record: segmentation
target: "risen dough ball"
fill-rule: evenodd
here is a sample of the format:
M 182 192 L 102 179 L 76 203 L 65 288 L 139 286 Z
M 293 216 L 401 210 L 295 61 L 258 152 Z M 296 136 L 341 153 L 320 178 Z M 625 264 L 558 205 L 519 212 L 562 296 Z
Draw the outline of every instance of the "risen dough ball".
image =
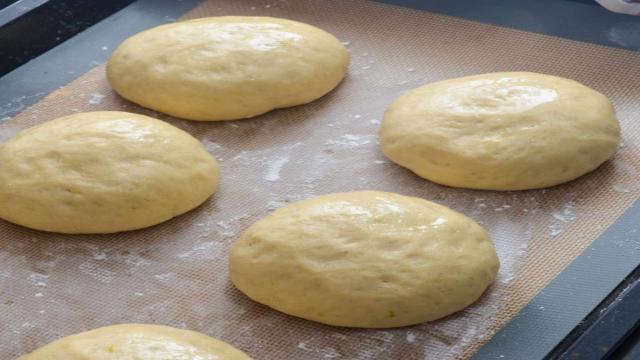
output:
M 230 276 L 237 288 L 256 301 L 288 314 L 331 325 L 370 328 L 400 327 L 437 319 L 460 310 L 474 302 L 494 280 L 499 266 L 497 255 L 487 233 L 474 221 L 443 206 L 421 199 L 382 192 L 364 191 L 360 192 L 330 194 L 292 204 L 278 210 L 251 226 L 234 245 L 230 255 Z
M 64 233 L 107 233 L 137 229 L 157 224 L 196 207 L 206 200 L 216 189 L 218 180 L 218 167 L 215 160 L 196 139 L 185 132 L 164 122 L 145 116 L 123 112 L 89 112 L 63 117 L 26 130 L 0 146 L 0 218 L 21 225 L 40 230 Z
M 136 324 L 122 324 L 97 329 L 69 336 L 53 342 L 17 360 L 197 360 L 251 360 L 248 355 L 226 343 L 197 332 L 156 325 Z
M 230 120 L 251 117 L 276 109 L 310 102 L 322 96 L 337 86 L 345 74 L 349 60 L 348 51 L 334 36 L 318 28 L 290 20 L 266 17 L 248 17 L 227 16 L 196 19 L 164 25 L 140 33 L 126 40 L 114 53 L 108 63 L 107 72 L 110 83 L 121 96 L 143 106 L 179 117 L 194 120 Z
M 604 95 L 573 80 L 533 73 L 515 72 L 511 73 L 495 73 L 466 77 L 428 84 L 408 92 L 395 101 L 386 112 L 380 130 L 382 151 L 393 161 L 411 170 L 423 178 L 449 186 L 478 189 L 501 190 L 518 190 L 548 187 L 572 180 L 596 168 L 615 153 L 619 142 L 619 127 L 611 102 Z

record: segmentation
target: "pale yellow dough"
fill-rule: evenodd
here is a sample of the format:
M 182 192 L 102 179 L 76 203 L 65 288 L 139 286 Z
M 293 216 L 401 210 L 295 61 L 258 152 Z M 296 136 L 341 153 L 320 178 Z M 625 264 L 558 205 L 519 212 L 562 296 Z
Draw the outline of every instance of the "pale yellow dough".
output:
M 349 55 L 345 47 L 332 35 L 311 25 L 284 19 L 265 17 L 224 16 L 197 19 L 159 26 L 130 37 L 114 52 L 107 65 L 108 79 L 115 91 L 125 98 L 143 106 L 185 119 L 211 121 L 240 119 L 259 115 L 274 109 L 308 103 L 322 96 L 337 86 L 344 76 L 348 67 Z
M 216 191 L 218 180 L 218 166 L 215 160 L 196 139 L 187 133 L 164 122 L 146 116 L 123 112 L 90 112 L 80 113 L 57 119 L 23 131 L 14 138 L 0 145 L 0 218 L 21 225 L 40 230 L 64 233 L 109 233 L 141 228 L 157 224 L 197 207 Z
M 393 161 L 411 170 L 423 178 L 449 186 L 477 189 L 500 190 L 518 190 L 548 187 L 572 180 L 595 169 L 615 153 L 619 143 L 620 131 L 613 107 L 609 99 L 600 93 L 573 80 L 547 75 L 522 72 L 506 72 L 472 76 L 432 83 L 410 91 L 399 98 L 386 110 L 380 131 L 380 140 L 383 152 Z
M 122 324 L 100 328 L 69 336 L 53 342 L 33 352 L 17 360 L 252 360 L 248 355 L 226 343 L 197 332 L 156 325 L 138 324 Z
M 485 231 L 471 219 L 448 208 L 422 199 L 383 192 L 364 191 L 326 195 L 288 205 L 257 222 L 245 231 L 230 252 L 230 276 L 237 288 L 256 301 L 288 314 L 330 325 L 369 328 L 399 327 L 434 320 L 458 311 L 474 302 L 494 280 L 499 266 L 499 262 L 491 240 Z

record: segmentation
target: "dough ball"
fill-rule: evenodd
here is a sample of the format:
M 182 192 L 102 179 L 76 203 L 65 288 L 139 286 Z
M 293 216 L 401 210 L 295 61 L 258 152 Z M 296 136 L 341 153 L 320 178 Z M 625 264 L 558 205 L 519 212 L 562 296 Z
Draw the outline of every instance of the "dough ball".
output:
M 499 264 L 493 245 L 487 234 L 477 223 L 465 216 L 440 205 L 421 199 L 383 192 L 363 191 L 326 195 L 288 205 L 257 222 L 242 234 L 230 253 L 230 276 L 237 288 L 256 301 L 288 314 L 330 325 L 369 328 L 384 328 L 405 326 L 438 319 L 462 309 L 477 300 L 495 278 Z
M 51 343 L 17 360 L 197 360 L 252 360 L 248 355 L 226 343 L 212 338 L 198 332 L 173 328 L 165 326 L 140 324 L 123 324 L 100 328 L 66 337 Z
M 216 191 L 218 180 L 218 164 L 196 139 L 185 132 L 164 122 L 145 116 L 123 112 L 87 112 L 60 118 L 23 131 L 14 138 L 0 145 L 0 218 L 24 226 L 45 231 L 65 233 L 108 233 L 137 229 L 154 225 L 195 208 Z
M 619 127 L 612 104 L 604 95 L 575 81 L 554 76 L 520 72 L 477 75 L 432 83 L 410 91 L 399 98 L 386 110 L 380 131 L 381 147 L 387 157 L 424 178 L 440 184 L 456 187 L 493 190 L 521 190 L 547 187 L 570 181 L 595 169 L 615 153 L 619 143 Z
M 140 105 L 182 118 L 194 120 L 230 120 L 246 118 L 262 114 L 274 109 L 308 103 L 324 95 L 337 86 L 346 73 L 349 57 L 347 50 L 334 36 L 316 27 L 290 20 L 266 17 L 223 16 L 197 19 L 158 26 L 127 39 L 113 54 L 107 65 L 107 74 L 112 87 L 123 97 Z

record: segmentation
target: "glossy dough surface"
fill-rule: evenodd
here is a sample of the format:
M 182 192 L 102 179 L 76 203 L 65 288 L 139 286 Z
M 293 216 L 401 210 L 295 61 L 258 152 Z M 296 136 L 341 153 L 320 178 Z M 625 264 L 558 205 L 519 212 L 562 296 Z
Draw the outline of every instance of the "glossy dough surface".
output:
M 254 224 L 242 234 L 230 252 L 230 276 L 237 288 L 256 301 L 288 314 L 331 325 L 368 328 L 399 327 L 437 319 L 460 310 L 474 302 L 494 280 L 499 264 L 493 245 L 486 232 L 470 218 L 440 205 L 421 199 L 383 192 L 363 191 L 358 192 L 330 194 L 291 204 L 274 212 Z
M 17 360 L 197 360 L 251 360 L 248 355 L 226 343 L 197 332 L 156 325 L 136 324 L 122 324 L 97 329 L 69 336 L 53 342 Z
M 547 187 L 569 181 L 595 169 L 615 153 L 619 143 L 619 127 L 611 101 L 602 94 L 575 81 L 558 77 L 533 73 L 515 72 L 511 73 L 494 73 L 453 79 L 429 84 L 410 91 L 399 98 L 386 111 L 380 130 L 380 139 L 383 152 L 393 161 L 411 170 L 423 178 L 449 186 L 478 189 L 503 190 L 517 190 Z
M 123 97 L 141 105 L 178 117 L 194 120 L 230 120 L 251 117 L 276 109 L 307 103 L 322 96 L 337 86 L 346 73 L 349 57 L 347 50 L 333 35 L 310 25 L 280 18 L 224 16 L 198 19 L 159 26 L 133 36 L 125 41 L 113 54 L 107 65 L 108 78 L 113 88 Z
M 107 233 L 137 229 L 157 224 L 196 207 L 206 200 L 218 187 L 218 166 L 215 160 L 194 137 L 170 124 L 146 116 L 123 112 L 87 112 L 56 119 L 23 131 L 14 138 L 0 145 L 0 218 L 34 229 L 64 233 Z

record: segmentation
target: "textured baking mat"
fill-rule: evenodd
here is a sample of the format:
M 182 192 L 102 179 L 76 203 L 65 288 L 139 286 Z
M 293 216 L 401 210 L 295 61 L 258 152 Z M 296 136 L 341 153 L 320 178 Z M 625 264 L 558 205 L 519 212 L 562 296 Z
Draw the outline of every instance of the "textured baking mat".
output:
M 0 125 L 0 142 L 22 129 L 75 111 L 122 110 L 152 115 L 172 123 L 196 136 L 219 160 L 221 167 L 221 189 L 199 209 L 149 229 L 106 236 L 68 236 L 38 232 L 0 221 L 0 359 L 11 359 L 57 338 L 96 327 L 123 322 L 158 323 L 197 330 L 232 343 L 258 359 L 430 359 L 468 358 L 516 313 L 640 196 L 640 137 L 640 86 L 640 54 L 364 1 L 236 1 L 207 1 L 187 14 L 188 18 L 222 15 L 264 15 L 284 17 L 309 23 L 332 32 L 350 49 L 352 60 L 348 76 L 334 92 L 311 104 L 272 112 L 257 118 L 235 122 L 205 123 L 182 121 L 140 108 L 117 97 L 108 86 L 101 65 Z M 362 189 L 392 191 L 436 201 L 479 220 L 493 236 L 502 264 L 497 281 L 475 305 L 442 320 L 406 328 L 387 330 L 364 330 L 329 327 L 290 317 L 256 304 L 234 289 L 228 278 L 226 256 L 229 248 L 242 230 L 264 215 L 286 203 L 326 193 Z M 488 192 L 446 188 L 425 181 L 383 158 L 377 143 L 377 131 L 383 111 L 400 93 L 428 82 L 477 73 L 515 70 L 535 71 L 574 78 L 612 97 L 623 128 L 623 145 L 613 159 L 594 172 L 568 184 L 544 190 L 515 192 Z M 615 245 L 637 250 L 639 243 L 620 243 Z

